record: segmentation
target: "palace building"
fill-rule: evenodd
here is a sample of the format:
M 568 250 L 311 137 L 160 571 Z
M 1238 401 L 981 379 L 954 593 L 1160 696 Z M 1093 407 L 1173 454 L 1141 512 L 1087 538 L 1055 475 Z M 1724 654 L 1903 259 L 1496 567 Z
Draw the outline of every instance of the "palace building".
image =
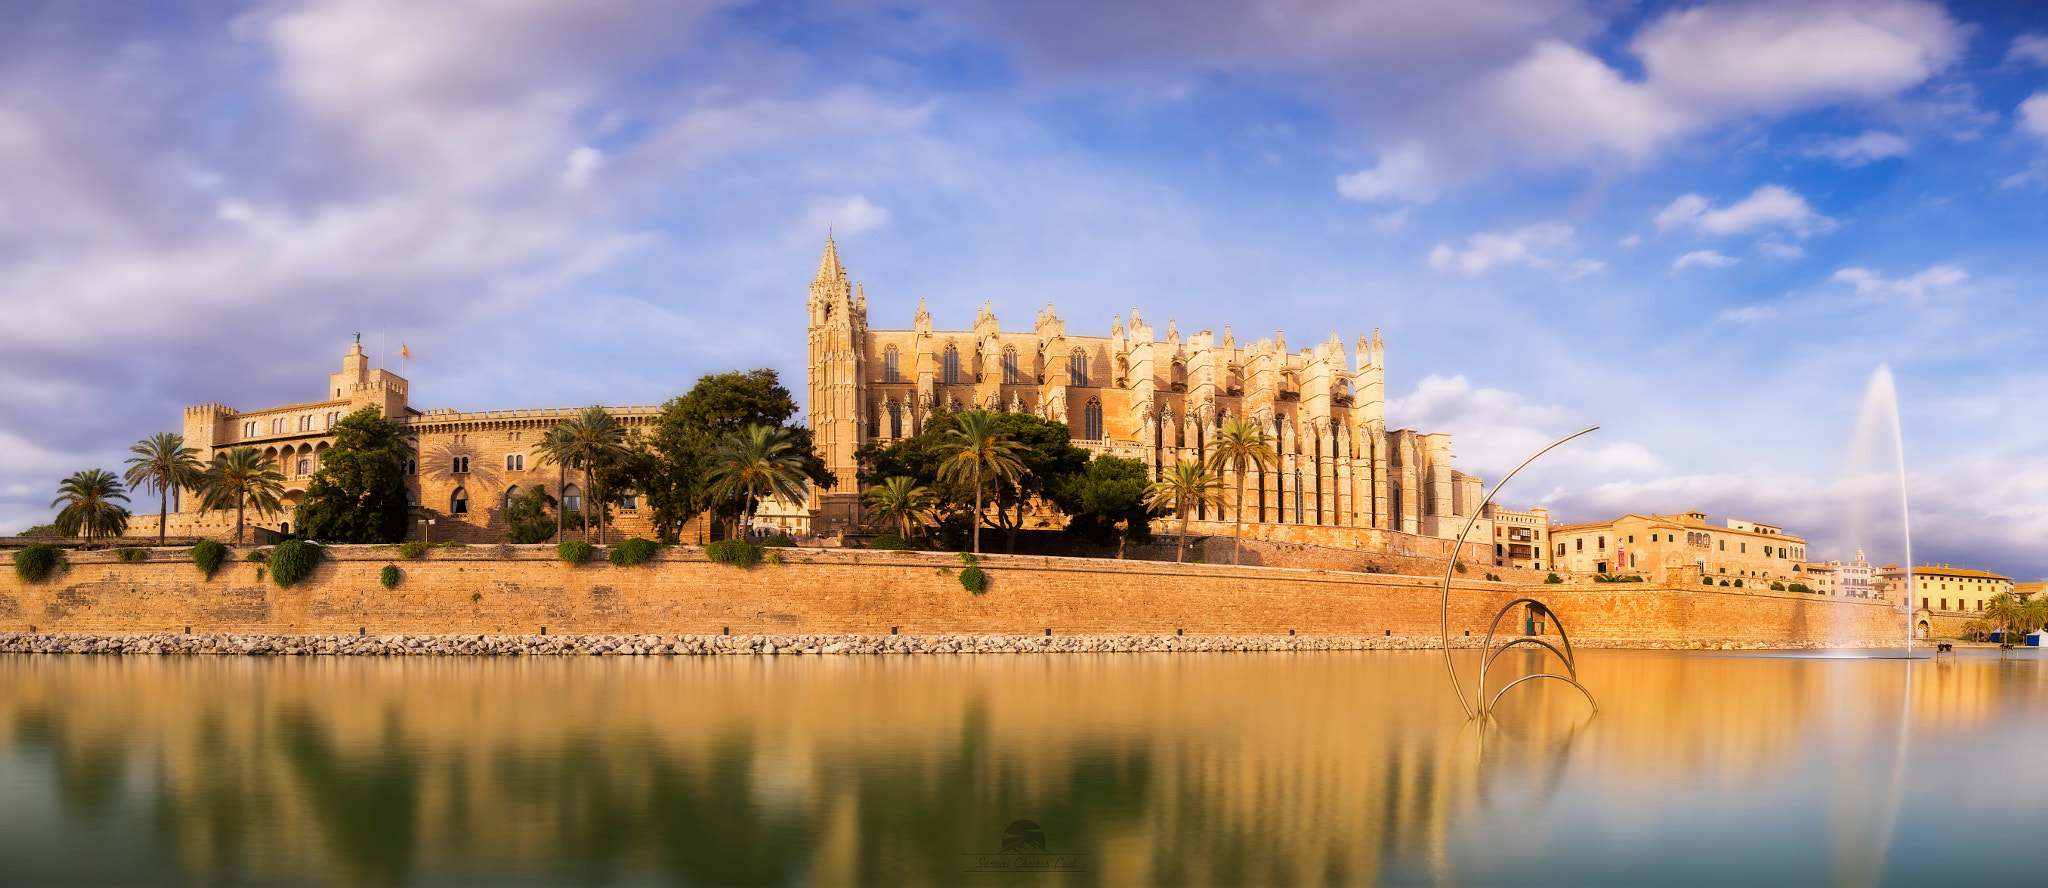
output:
M 1183 334 L 1171 320 L 1162 335 L 1133 309 L 1129 318 L 1115 317 L 1105 335 L 1074 335 L 1048 305 L 1026 330 L 1004 330 L 986 304 L 970 330 L 936 330 L 922 299 L 905 329 L 871 328 L 864 286 L 852 283 L 830 238 L 808 293 L 809 419 L 821 455 L 840 481 L 836 487 L 812 491 L 813 530 L 829 534 L 855 527 L 861 519 L 855 450 L 868 439 L 894 440 L 915 435 L 933 412 L 978 409 L 1025 412 L 1067 424 L 1078 447 L 1140 461 L 1157 477 L 1181 459 L 1200 459 L 1207 443 L 1227 416 L 1251 419 L 1274 436 L 1279 464 L 1246 479 L 1245 537 L 1395 552 L 1443 554 L 1443 546 L 1417 546 L 1412 538 L 1453 539 L 1484 497 L 1479 478 L 1453 469 L 1449 435 L 1385 428 L 1385 348 L 1376 332 L 1348 353 L 1339 336 L 1292 351 L 1281 334 L 1239 344 L 1229 327 Z M 1197 516 L 1209 534 L 1232 515 L 1206 509 Z M 1470 538 L 1491 550 L 1492 522 L 1483 519 Z

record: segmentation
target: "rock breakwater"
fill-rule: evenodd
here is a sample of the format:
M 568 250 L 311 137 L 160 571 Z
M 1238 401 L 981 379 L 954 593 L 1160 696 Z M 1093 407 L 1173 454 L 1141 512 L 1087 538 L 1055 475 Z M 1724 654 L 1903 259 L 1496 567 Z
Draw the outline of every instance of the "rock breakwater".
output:
M 1436 649 L 1438 638 L 1382 636 L 906 635 L 379 635 L 25 633 L 0 633 L 0 653 L 165 655 L 344 656 L 640 656 L 1099 653 L 1176 653 Z M 1581 648 L 1688 650 L 1810 650 L 1883 645 L 1811 642 L 1603 640 L 1574 643 Z M 1483 638 L 1453 637 L 1453 648 L 1478 648 Z

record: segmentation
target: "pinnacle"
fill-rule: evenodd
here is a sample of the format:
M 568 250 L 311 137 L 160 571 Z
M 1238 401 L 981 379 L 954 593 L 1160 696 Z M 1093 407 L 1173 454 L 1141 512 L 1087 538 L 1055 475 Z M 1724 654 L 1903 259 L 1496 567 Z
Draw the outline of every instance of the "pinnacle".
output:
M 833 239 L 828 234 L 816 280 L 820 282 L 838 282 L 844 278 L 845 272 L 841 262 Z

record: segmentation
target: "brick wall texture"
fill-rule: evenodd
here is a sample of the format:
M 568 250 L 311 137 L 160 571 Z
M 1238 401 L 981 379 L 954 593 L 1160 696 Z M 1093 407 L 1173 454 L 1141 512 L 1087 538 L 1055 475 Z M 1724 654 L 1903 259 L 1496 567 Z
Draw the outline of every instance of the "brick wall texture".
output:
M 992 555 L 982 556 L 991 583 L 985 595 L 968 594 L 957 579 L 961 563 L 953 554 L 785 548 L 783 565 L 762 564 L 743 570 L 710 562 L 694 547 L 674 547 L 643 566 L 565 565 L 544 545 L 435 549 L 419 560 L 399 559 L 396 547 L 335 547 L 309 578 L 279 590 L 252 561 L 226 562 L 210 580 L 202 578 L 183 549 L 156 549 L 145 563 L 117 563 L 110 552 L 67 553 L 67 566 L 34 584 L 0 576 L 0 631 L 99 632 L 425 633 L 440 634 L 627 633 L 693 634 L 730 633 L 991 634 L 1299 634 L 1426 636 L 1439 631 L 1439 580 L 1426 577 L 1303 569 Z M 1884 603 L 1757 590 L 1665 588 L 1644 584 L 1535 584 L 1459 579 L 1451 600 L 1451 631 L 1479 635 L 1504 604 L 1528 594 L 1555 608 L 1574 638 L 1660 641 L 1715 640 L 1874 642 L 1900 639 L 1904 619 Z M 379 572 L 387 564 L 399 566 L 403 580 L 391 591 L 380 587 Z M 1516 608 L 1503 627 L 1518 633 L 1522 609 Z

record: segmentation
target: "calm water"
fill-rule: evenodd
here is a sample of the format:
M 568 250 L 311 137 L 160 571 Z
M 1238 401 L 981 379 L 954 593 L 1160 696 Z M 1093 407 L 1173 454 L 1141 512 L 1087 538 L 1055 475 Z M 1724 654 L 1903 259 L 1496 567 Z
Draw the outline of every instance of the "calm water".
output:
M 1665 884 L 1914 885 L 2039 875 L 2048 834 L 2048 672 L 2040 659 L 1967 658 L 1954 664 L 1842 658 L 1585 652 L 1581 670 L 1604 706 L 1595 717 L 1561 684 L 1520 696 L 1483 737 L 1465 722 L 1433 653 L 1321 654 L 475 659 L 0 656 L 0 883 L 37 885 L 214 884 L 459 885 L 947 885 Z M 1039 825 L 1047 855 L 1011 831 L 1020 819 Z M 1028 860 L 1073 872 L 976 870 Z

